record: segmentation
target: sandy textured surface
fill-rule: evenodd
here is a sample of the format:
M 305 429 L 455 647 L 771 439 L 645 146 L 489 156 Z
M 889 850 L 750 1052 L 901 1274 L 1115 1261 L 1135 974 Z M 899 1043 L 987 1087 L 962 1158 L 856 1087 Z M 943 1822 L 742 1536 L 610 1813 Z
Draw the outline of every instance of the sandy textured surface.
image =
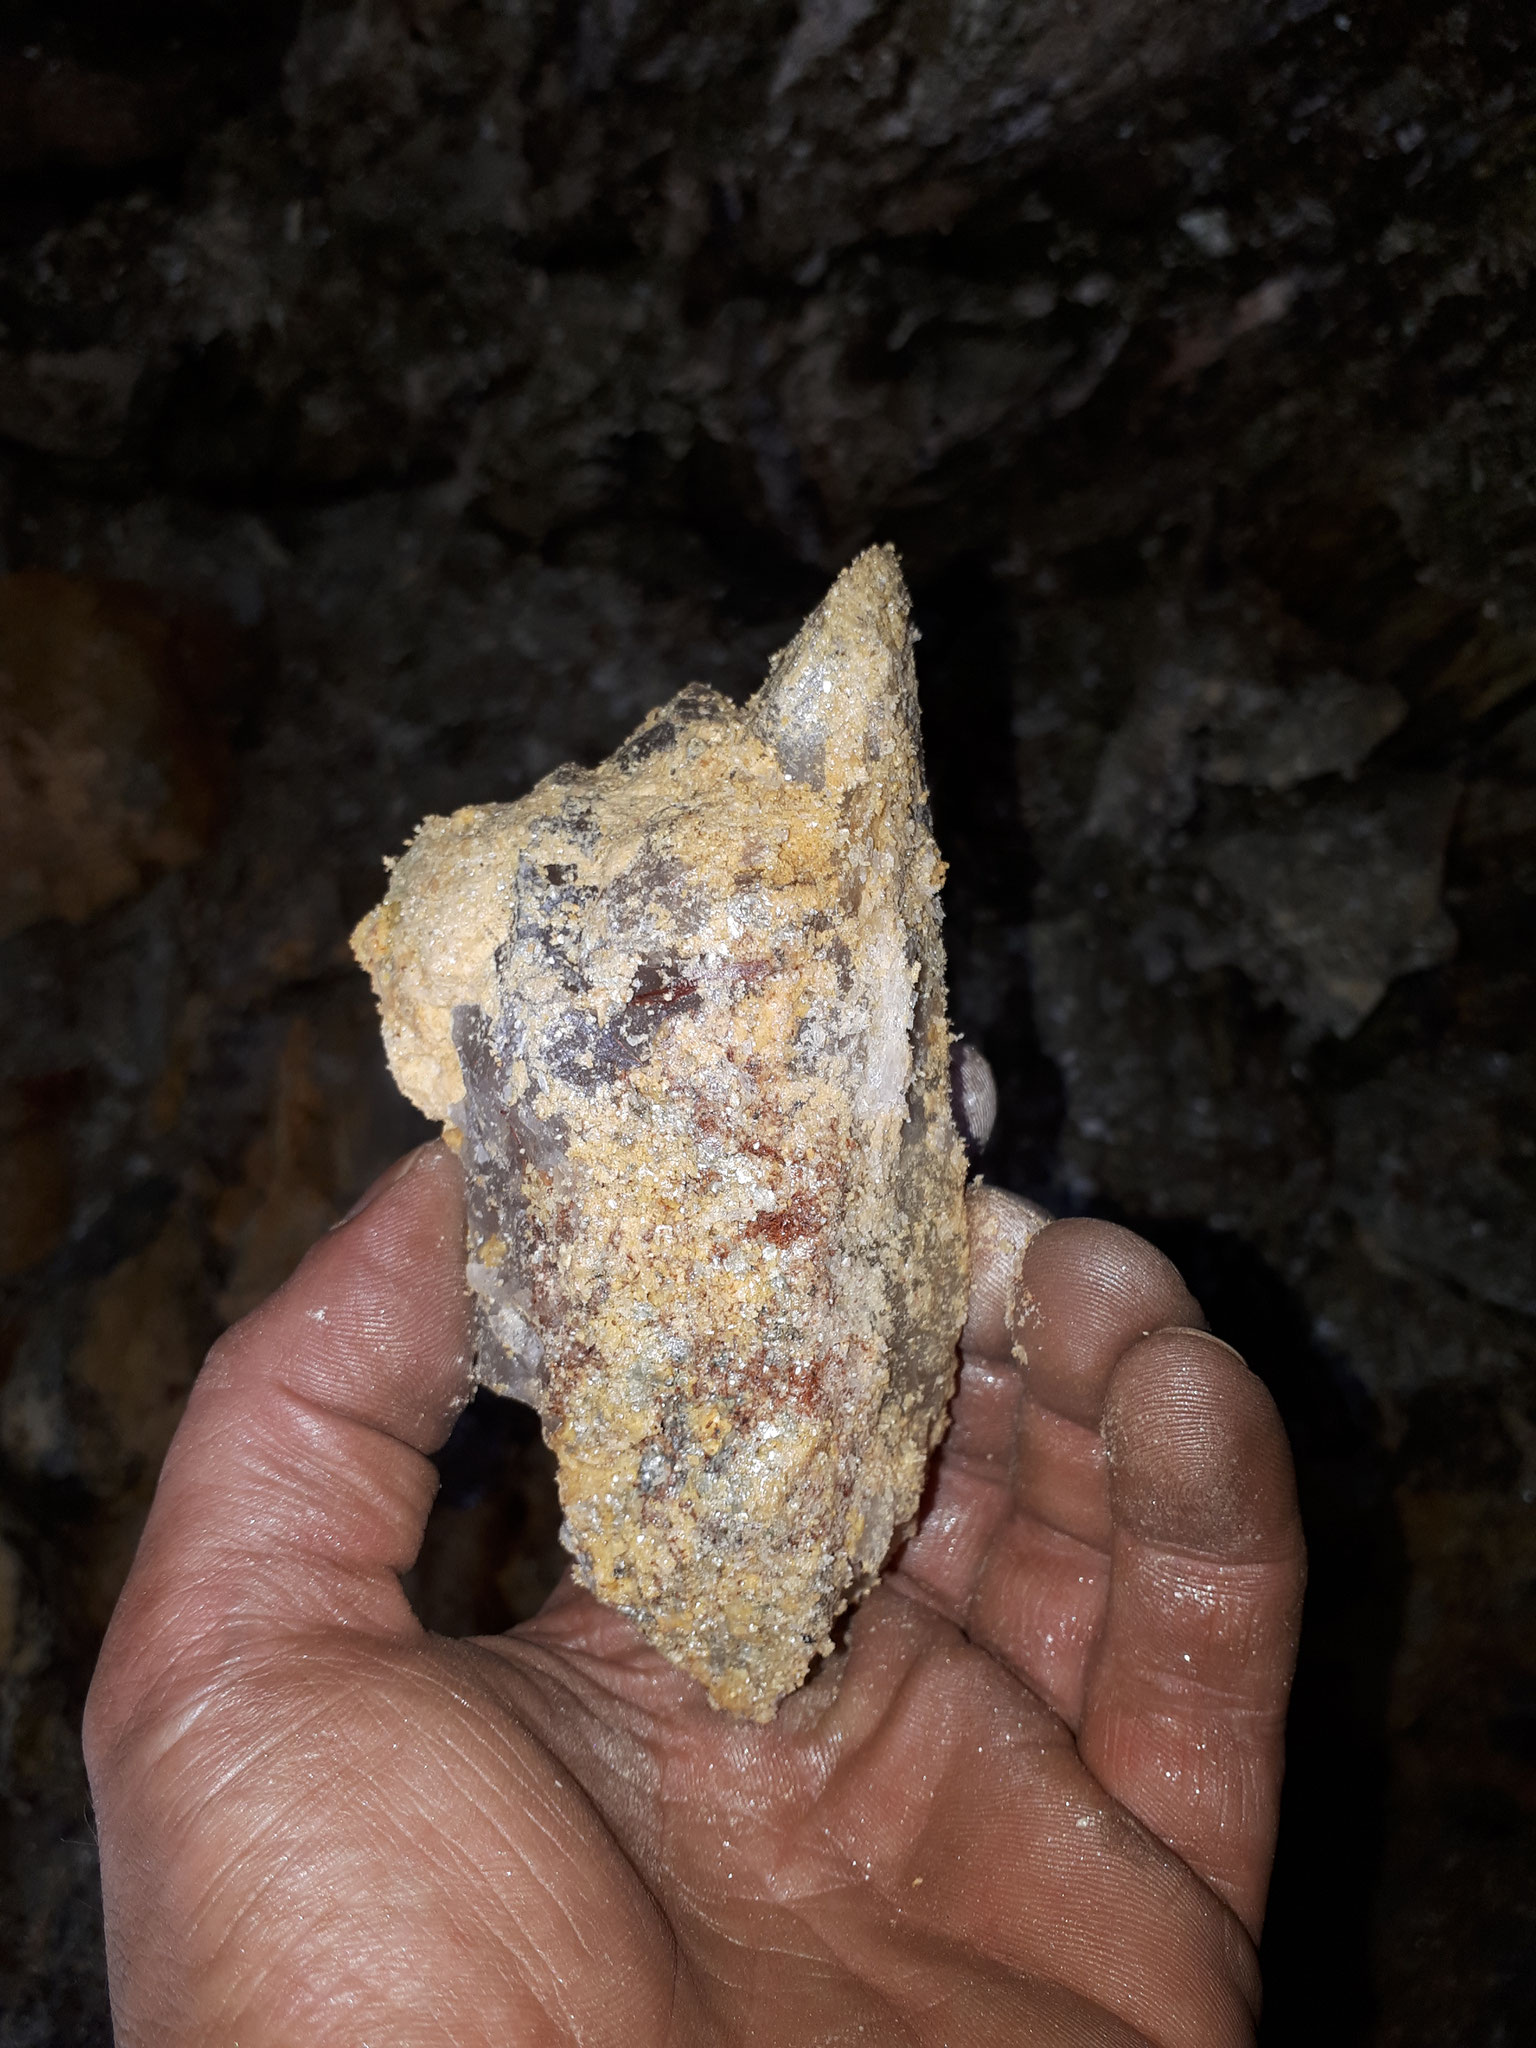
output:
M 920 1491 L 928 1452 L 943 1427 L 965 1297 L 964 1158 L 952 1121 L 937 890 L 942 876 L 923 789 L 907 596 L 893 552 L 873 548 L 844 573 L 745 710 L 694 684 L 653 715 L 602 768 L 558 770 L 521 802 L 426 821 L 354 943 L 379 992 L 391 1065 L 404 1091 L 456 1134 L 471 1182 L 469 1277 L 478 1302 L 481 1378 L 536 1404 L 559 1460 L 566 1543 L 582 1581 L 703 1682 L 716 1704 L 761 1717 L 803 1680 L 836 1615 L 874 1582 Z

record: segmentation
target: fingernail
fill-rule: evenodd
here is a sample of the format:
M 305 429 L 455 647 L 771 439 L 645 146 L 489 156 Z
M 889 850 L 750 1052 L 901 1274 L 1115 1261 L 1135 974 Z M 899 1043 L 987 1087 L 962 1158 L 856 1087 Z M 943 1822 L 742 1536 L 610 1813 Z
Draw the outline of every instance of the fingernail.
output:
M 1030 1244 L 1054 1219 L 1050 1212 L 1034 1202 L 992 1186 L 978 1176 L 966 1191 L 967 1222 L 973 1232 L 1009 1249 L 1017 1257 L 1021 1257 Z
M 410 1174 L 426 1155 L 434 1150 L 439 1141 L 431 1140 L 419 1146 L 396 1162 L 375 1180 L 341 1218 L 331 1226 L 331 1230 L 340 1230 L 355 1220 L 368 1208 Z
M 991 1065 L 978 1048 L 964 1041 L 956 1041 L 950 1053 L 950 1086 L 952 1114 L 973 1164 L 986 1147 L 995 1125 L 999 1096 Z
M 1166 1326 L 1160 1330 L 1144 1332 L 1143 1336 L 1171 1334 L 1184 1334 L 1200 1338 L 1224 1350 L 1246 1371 L 1251 1371 L 1246 1359 L 1236 1348 L 1207 1329 L 1191 1326 Z

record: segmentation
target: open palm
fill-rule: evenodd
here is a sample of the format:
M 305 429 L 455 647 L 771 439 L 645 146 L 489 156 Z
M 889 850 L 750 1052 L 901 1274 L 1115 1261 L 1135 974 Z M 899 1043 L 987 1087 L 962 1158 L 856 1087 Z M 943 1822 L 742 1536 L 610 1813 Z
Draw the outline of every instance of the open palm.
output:
M 1053 1223 L 985 1188 L 972 1194 L 973 1296 L 955 1417 L 916 1536 L 851 1624 L 845 1649 L 765 1727 L 728 1720 L 617 1617 L 566 1582 L 534 1621 L 504 1637 L 453 1642 L 423 1632 L 402 1595 L 436 1484 L 429 1458 L 470 1393 L 458 1169 L 430 1146 L 312 1252 L 287 1286 L 220 1342 L 197 1384 L 103 1654 L 87 1712 L 87 1754 L 100 1827 L 113 2004 L 120 2048 L 580 2044 L 1228 2043 L 1250 2038 L 1259 1993 L 1254 1952 L 1272 1849 L 1303 1563 L 1288 1453 L 1268 1395 L 1214 1338 L 1168 1263 L 1129 1233 L 1095 1222 Z

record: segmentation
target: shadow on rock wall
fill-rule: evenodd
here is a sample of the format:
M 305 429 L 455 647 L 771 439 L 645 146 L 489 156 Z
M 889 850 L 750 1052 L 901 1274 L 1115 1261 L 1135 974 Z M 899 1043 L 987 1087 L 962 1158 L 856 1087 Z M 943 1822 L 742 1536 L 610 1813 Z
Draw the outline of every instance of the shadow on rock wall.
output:
M 985 1170 L 1061 1208 L 1119 1216 L 1162 1243 L 1275 1391 L 1296 1443 L 1314 1564 L 1268 1960 L 1269 2040 L 1465 2044 L 1521 2040 L 1535 2027 L 1536 1072 L 1531 1043 L 1536 881 L 1536 366 L 1527 307 L 1536 243 L 1536 70 L 1525 8 L 1415 0 L 1089 0 L 1081 6 L 395 1 L 157 5 L 13 10 L 0 35 L 0 1399 L 5 1880 L 0 2039 L 19 2045 L 107 2040 L 91 1837 L 76 1742 L 82 1691 L 170 1432 L 208 1337 L 265 1291 L 419 1125 L 391 1091 L 344 935 L 422 813 L 516 794 L 564 758 L 593 760 L 690 676 L 742 693 L 856 545 L 895 539 L 912 578 L 958 1019 L 998 1068 L 1005 1107 Z M 415 1597 L 445 1627 L 498 1626 L 535 1605 L 556 1561 L 547 1460 L 526 1422 L 483 1400 L 454 1439 Z

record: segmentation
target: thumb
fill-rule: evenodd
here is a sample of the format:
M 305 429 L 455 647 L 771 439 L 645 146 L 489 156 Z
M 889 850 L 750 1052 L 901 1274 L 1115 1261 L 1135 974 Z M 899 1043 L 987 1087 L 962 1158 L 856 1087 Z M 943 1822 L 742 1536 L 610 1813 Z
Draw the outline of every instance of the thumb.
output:
M 312 1249 L 287 1284 L 221 1338 L 209 1355 L 166 1459 L 141 1544 L 109 1630 L 87 1712 L 87 1747 L 103 1737 L 181 1651 L 265 1634 L 343 1627 L 406 1637 L 418 1631 L 398 1578 L 416 1556 L 438 1479 L 429 1458 L 470 1396 L 471 1347 L 463 1274 L 463 1195 L 458 1165 L 436 1142 L 408 1156 L 370 1192 L 353 1215 Z

